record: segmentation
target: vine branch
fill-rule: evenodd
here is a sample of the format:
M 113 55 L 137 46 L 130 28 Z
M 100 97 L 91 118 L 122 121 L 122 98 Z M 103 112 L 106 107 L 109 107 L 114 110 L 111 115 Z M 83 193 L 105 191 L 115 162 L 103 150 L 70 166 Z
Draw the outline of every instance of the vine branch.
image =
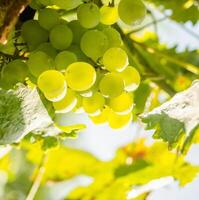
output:
M 31 1 L 32 0 L 2 0 L 1 3 L 1 10 L 4 11 L 3 18 L 3 23 L 1 27 L 0 28 L 0 43 L 2 44 L 6 44 L 8 40 L 8 37 L 11 31 L 12 31 L 16 24 L 19 16 L 21 14 Z
M 26 200 L 34 200 L 34 198 L 40 186 L 42 179 L 43 176 L 45 172 L 45 168 L 44 166 L 47 160 L 47 154 L 48 153 L 44 152 L 43 156 L 37 170 L 36 177 L 34 180 L 34 181 L 30 190 L 26 198 Z

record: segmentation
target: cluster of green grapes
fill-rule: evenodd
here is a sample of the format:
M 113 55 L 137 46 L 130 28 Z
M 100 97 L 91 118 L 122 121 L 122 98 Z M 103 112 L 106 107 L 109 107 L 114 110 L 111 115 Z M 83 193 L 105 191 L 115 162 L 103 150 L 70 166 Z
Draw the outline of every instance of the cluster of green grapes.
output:
M 37 13 L 35 19 L 24 22 L 21 28 L 21 36 L 26 43 L 29 51 L 27 61 L 17 60 L 11 62 L 3 69 L 2 78 L 7 85 L 12 85 L 23 81 L 27 76 L 40 89 L 48 101 L 52 102 L 56 112 L 59 113 L 76 112 L 74 113 L 86 112 L 91 120 L 96 124 L 108 123 L 111 128 L 116 129 L 126 126 L 132 121 L 133 97 L 133 92 L 138 86 L 140 82 L 140 76 L 138 71 L 133 67 L 129 65 L 129 60 L 120 35 L 118 31 L 114 28 L 114 24 L 120 20 L 127 24 L 131 25 L 143 19 L 146 13 L 145 7 L 141 0 L 122 0 L 117 3 L 116 1 L 102 1 L 99 5 L 93 1 L 71 0 L 33 0 L 32 7 L 37 9 Z M 65 16 L 61 15 L 61 10 L 67 10 Z

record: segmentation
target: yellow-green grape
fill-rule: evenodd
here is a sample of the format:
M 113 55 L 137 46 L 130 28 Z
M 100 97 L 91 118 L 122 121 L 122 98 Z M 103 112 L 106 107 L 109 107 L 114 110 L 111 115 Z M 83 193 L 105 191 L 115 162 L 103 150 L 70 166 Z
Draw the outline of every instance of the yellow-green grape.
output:
M 24 82 L 25 78 L 27 77 L 29 72 L 28 67 L 24 62 L 18 59 L 10 62 L 6 65 L 4 66 L 2 71 L 1 78 L 4 83 L 2 84 L 6 87 L 4 88 L 9 88 L 13 87 L 16 83 L 20 82 Z
M 97 92 L 93 94 L 93 96 L 86 98 L 88 97 L 83 97 L 83 107 L 86 113 L 88 113 L 88 114 L 93 116 L 98 115 L 99 115 L 105 103 L 105 99 L 102 95 L 101 93 Z
M 111 27 L 106 27 L 108 28 L 105 28 L 101 31 L 107 36 L 109 43 L 109 48 L 114 47 L 121 47 L 123 43 L 122 39 L 119 32 L 115 29 Z
M 120 19 L 125 23 L 131 25 L 139 22 L 143 20 L 146 15 L 146 8 L 142 0 L 121 0 L 118 6 L 118 11 Z
M 118 13 L 118 9 L 117 7 L 107 6 L 105 5 L 101 7 L 100 10 L 101 15 L 100 22 L 103 24 L 107 25 L 111 25 L 117 22 L 118 18 L 119 18 Z
M 80 113 L 84 113 L 83 104 L 82 106 L 83 97 L 80 95 L 76 93 L 76 96 L 77 102 L 73 110 L 72 111 L 72 112 L 80 114 Z
M 46 42 L 41 44 L 40 44 L 38 48 L 37 47 L 36 51 L 41 51 L 45 53 L 49 56 L 54 59 L 56 57 L 57 53 L 56 49 L 48 42 Z
M 52 4 L 56 5 L 57 6 L 62 9 L 69 10 L 73 9 L 79 6 L 82 2 L 82 0 L 51 0 Z
M 106 97 L 113 98 L 118 96 L 121 95 L 124 89 L 124 83 L 122 79 L 119 74 L 113 73 L 109 73 L 105 75 L 100 82 L 99 87 L 101 93 Z
M 105 68 L 110 71 L 116 71 L 120 72 L 124 70 L 128 65 L 128 56 L 124 50 L 120 48 L 114 47 L 109 49 L 108 49 L 103 56 L 103 63 Z
M 93 91 L 90 89 L 85 91 L 79 92 L 79 94 L 83 97 L 91 97 L 93 95 Z
M 68 88 L 67 91 L 67 92 L 65 96 L 62 100 L 57 102 L 53 102 L 53 105 L 57 113 L 65 113 L 69 112 L 73 110 L 77 103 L 77 100 L 75 92 Z
M 102 32 L 97 30 L 89 30 L 82 36 L 81 43 L 81 49 L 84 53 L 87 56 L 91 58 L 95 61 L 96 61 L 101 57 L 102 57 L 105 51 L 107 50 L 108 46 L 109 45 L 107 36 Z
M 75 44 L 79 45 L 81 40 L 81 38 L 86 31 L 86 29 L 79 24 L 81 23 L 77 20 L 74 20 L 69 23 L 68 24 L 69 28 L 72 30 L 73 34 L 73 44 Z
M 100 18 L 100 13 L 99 9 L 97 5 L 93 3 L 85 3 L 81 5 L 80 5 L 77 10 L 77 17 L 81 25 L 85 28 L 93 28 L 99 24 Z
M 51 29 L 49 37 L 51 43 L 53 47 L 54 47 L 59 50 L 63 50 L 68 48 L 71 44 L 73 39 L 73 35 L 71 29 L 65 24 L 59 24 L 55 26 Z
M 38 2 L 46 6 L 51 5 L 52 5 L 52 0 L 37 0 Z
M 108 117 L 110 112 L 110 108 L 109 107 L 105 107 L 99 115 L 95 116 L 89 116 L 89 117 L 92 121 L 93 123 L 97 125 L 107 123 L 108 121 Z
M 83 91 L 87 90 L 92 87 L 92 86 L 95 82 L 96 78 L 96 74 L 95 70 L 93 66 L 87 63 L 83 62 L 75 62 L 68 66 L 65 73 L 66 79 L 68 85 L 72 90 L 79 91 Z
M 63 51 L 58 54 L 57 55 L 55 58 L 55 65 L 57 70 L 61 70 L 65 69 L 64 70 L 71 64 L 77 61 L 77 58 L 75 54 L 69 51 Z
M 111 98 L 109 101 L 109 105 L 112 110 L 116 113 L 119 114 L 126 114 L 130 112 L 132 110 L 133 106 L 133 98 L 132 94 L 124 92 L 119 96 L 114 98 Z
M 67 86 L 64 75 L 60 72 L 55 70 L 48 70 L 44 72 L 38 77 L 37 84 L 39 88 L 44 94 L 48 100 L 53 101 L 60 101 L 66 94 L 67 90 Z
M 124 80 L 125 90 L 129 92 L 136 90 L 140 83 L 140 75 L 138 71 L 133 67 L 132 66 L 128 66 L 126 69 L 119 73 L 123 79 Z
M 89 62 L 90 62 L 90 58 L 87 57 L 82 51 L 78 45 L 73 44 L 73 45 L 70 46 L 67 50 L 73 53 L 77 56 L 78 61 Z
M 41 51 L 36 51 L 38 52 L 34 52 L 29 55 L 29 61 L 28 59 L 27 64 L 32 75 L 36 77 L 38 77 L 41 73 L 45 71 L 53 68 L 53 61 L 48 55 Z
M 110 111 L 108 118 L 109 126 L 113 129 L 120 129 L 125 127 L 129 125 L 132 120 L 132 114 L 131 112 L 125 115 L 121 115 L 117 114 L 112 111 L 111 113 Z
M 52 9 L 46 8 L 44 9 L 39 11 L 38 20 L 39 23 L 41 27 L 42 27 L 48 30 L 52 29 L 53 27 L 54 26 L 59 23 L 59 15 L 55 9 Z
M 21 29 L 21 34 L 24 40 L 28 45 L 28 46 L 31 51 L 35 49 L 42 43 L 47 42 L 48 38 L 48 32 L 43 28 L 39 25 L 38 21 L 34 20 L 29 20 L 25 22 L 24 22 Z

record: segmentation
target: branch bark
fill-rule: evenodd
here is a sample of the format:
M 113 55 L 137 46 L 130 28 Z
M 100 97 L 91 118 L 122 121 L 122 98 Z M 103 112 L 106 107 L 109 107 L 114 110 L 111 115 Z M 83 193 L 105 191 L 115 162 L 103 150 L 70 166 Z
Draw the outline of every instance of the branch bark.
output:
M 2 0 L 0 4 L 1 6 L 1 12 L 5 12 L 0 14 L 4 15 L 3 24 L 0 28 L 0 43 L 2 44 L 6 44 L 8 39 L 8 37 L 11 31 L 12 31 L 18 20 L 19 15 L 21 14 L 31 1 L 32 0 Z

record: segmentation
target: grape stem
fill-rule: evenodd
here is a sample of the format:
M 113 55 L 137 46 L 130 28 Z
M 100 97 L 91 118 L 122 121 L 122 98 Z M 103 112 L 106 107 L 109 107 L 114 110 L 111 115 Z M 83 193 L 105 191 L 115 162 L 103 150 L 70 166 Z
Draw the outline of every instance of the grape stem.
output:
M 3 17 L 3 24 L 0 28 L 0 43 L 2 44 L 6 44 L 8 40 L 8 37 L 10 33 L 14 28 L 17 22 L 19 15 L 21 14 L 31 1 L 32 0 L 2 0 L 0 5 L 1 9 L 1 14 Z
M 40 186 L 43 176 L 45 172 L 45 166 L 44 166 L 47 160 L 47 152 L 45 152 L 44 151 L 43 156 L 39 165 L 38 164 L 36 175 L 34 181 L 28 194 L 26 198 L 26 200 L 34 200 L 36 194 Z

